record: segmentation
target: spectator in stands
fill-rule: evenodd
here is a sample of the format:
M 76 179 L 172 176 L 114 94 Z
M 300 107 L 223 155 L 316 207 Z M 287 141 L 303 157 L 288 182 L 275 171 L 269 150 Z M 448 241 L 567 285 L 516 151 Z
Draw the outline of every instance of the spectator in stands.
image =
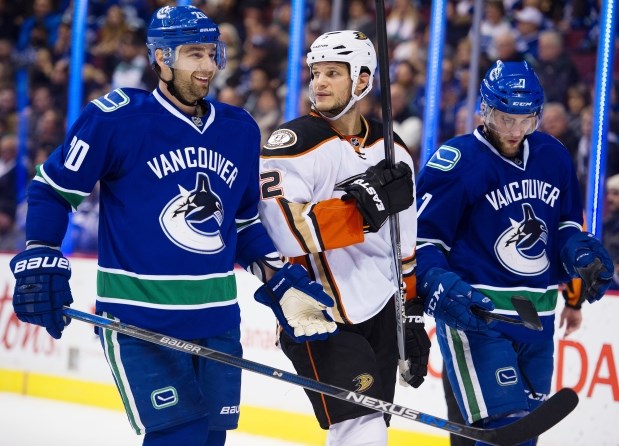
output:
M 514 17 L 516 24 L 518 50 L 522 53 L 529 57 L 529 62 L 538 58 L 538 44 L 539 34 L 544 22 L 544 17 L 540 10 L 533 6 L 527 6 L 520 10 L 515 12 Z
M 505 9 L 502 0 L 486 0 L 484 4 L 484 13 L 482 21 L 480 25 L 480 45 L 481 51 L 485 53 L 488 58 L 492 60 L 497 60 L 498 56 L 494 40 L 497 35 L 509 32 L 512 28 L 505 14 Z
M 307 26 L 314 31 L 315 34 L 322 34 L 331 31 L 331 16 L 332 12 L 330 0 L 315 0 L 312 14 Z
M 419 9 L 409 0 L 394 0 L 391 9 L 386 17 L 386 32 L 388 40 L 391 44 L 397 45 L 401 42 L 412 40 L 415 36 L 416 31 L 420 21 Z
M 247 88 L 247 90 L 244 95 L 244 108 L 255 118 L 257 117 L 258 99 L 260 95 L 264 90 L 272 87 L 268 73 L 260 67 L 253 67 L 249 73 L 249 78 Z
M 15 82 L 14 81 L 15 71 L 15 62 L 13 58 L 13 44 L 11 40 L 7 38 L 0 37 L 0 86 Z
M 578 83 L 580 79 L 578 71 L 569 56 L 564 50 L 561 34 L 555 30 L 546 30 L 539 33 L 538 52 L 538 57 L 533 63 L 534 68 L 544 89 L 546 102 L 559 102 L 566 105 L 567 99 L 567 91 L 569 87 Z
M 524 60 L 524 54 L 518 50 L 515 31 L 511 30 L 497 34 L 494 38 L 493 45 L 497 54 L 497 59 L 506 62 L 515 62 Z
M 6 131 L 11 132 L 17 132 L 17 112 L 16 91 L 13 83 L 8 83 L 6 84 L 0 84 L 0 116 L 5 119 L 6 127 Z
M 602 240 L 604 245 L 614 259 L 619 259 L 619 174 L 615 174 L 607 178 L 606 183 L 606 193 L 605 198 L 606 204 L 605 213 L 603 221 Z
M 416 88 L 417 82 L 416 77 L 418 73 L 413 65 L 408 61 L 404 60 L 400 60 L 395 62 L 393 66 L 393 74 L 391 77 L 391 82 L 399 84 L 407 90 L 407 94 L 409 94 Z
M 28 120 L 28 135 L 32 138 L 35 134 L 37 124 L 44 112 L 55 107 L 52 93 L 49 84 L 40 84 L 42 85 L 34 86 L 30 91 L 30 104 L 26 109 L 24 114 Z
M 282 114 L 279 102 L 275 92 L 272 88 L 265 88 L 258 94 L 255 110 L 253 116 L 259 126 L 261 134 L 261 146 L 264 146 L 269 136 L 281 122 Z
M 586 197 L 588 183 L 588 179 L 591 150 L 591 140 L 593 121 L 593 110 L 592 106 L 587 106 L 583 111 L 581 115 L 581 136 L 578 147 L 576 163 L 575 163 L 577 174 L 584 197 Z M 606 176 L 609 177 L 619 173 L 619 142 L 615 134 L 609 132 L 606 147 L 607 154 L 606 163 Z
M 362 0 L 350 0 L 348 3 L 348 19 L 346 23 L 346 29 L 351 29 L 360 31 L 367 35 L 370 40 L 374 40 L 376 33 L 376 27 L 375 18 L 372 11 L 370 11 L 369 2 Z
M 10 41 L 15 41 L 18 35 L 19 31 L 19 27 L 15 18 L 15 13 L 13 10 L 13 5 L 9 4 L 10 0 L 0 0 L 0 40 L 6 39 Z
M 52 50 L 54 61 L 57 61 L 61 59 L 66 59 L 70 58 L 71 54 L 71 47 L 72 43 L 71 38 L 71 21 L 63 20 L 60 24 L 58 28 L 57 38 Z
M 47 47 L 39 47 L 34 53 L 34 59 L 28 68 L 29 83 L 32 87 L 49 83 L 54 64 L 53 60 L 52 51 Z
M 584 109 L 591 104 L 591 93 L 589 87 L 583 83 L 579 83 L 570 86 L 567 90 L 566 94 L 567 96 L 567 109 L 569 125 L 573 132 L 579 136 L 581 133 L 581 115 Z
M 218 92 L 217 97 L 217 101 L 225 103 L 231 105 L 239 107 L 244 107 L 244 102 L 242 96 L 238 92 L 235 87 L 229 86 L 225 86 L 220 90 Z
M 24 245 L 24 234 L 15 223 L 16 212 L 13 204 L 5 201 L 4 199 L 0 198 L 0 252 L 14 252 L 23 249 Z
M 449 0 L 446 4 L 446 46 L 448 50 L 456 47 L 459 41 L 465 38 L 469 33 L 472 25 L 473 9 L 473 2 L 466 0 Z M 409 5 L 414 3 L 409 1 Z
M 5 209 L 10 205 L 10 214 L 14 217 L 17 204 L 17 173 L 16 168 L 18 149 L 18 141 L 15 134 L 5 134 L 0 137 L 0 200 L 4 203 Z
M 579 137 L 573 132 L 569 126 L 569 121 L 567 112 L 563 104 L 559 102 L 547 102 L 544 107 L 540 128 L 540 130 L 545 132 L 558 139 L 568 150 L 573 160 L 576 160 L 577 150 L 578 152 Z
M 220 33 L 220 38 L 226 45 L 226 59 L 227 57 L 226 67 L 220 71 L 213 81 L 212 86 L 215 90 L 215 92 L 219 92 L 229 84 L 231 78 L 239 67 L 242 50 L 242 43 L 238 31 L 232 24 L 223 22 L 219 25 Z
M 91 47 L 89 52 L 92 56 L 92 64 L 98 68 L 103 69 L 109 77 L 110 76 L 117 61 L 116 55 L 122 39 L 130 29 L 125 19 L 124 13 L 119 5 L 112 4 L 107 11 L 105 18 L 103 19 L 97 32 L 97 39 L 95 44 Z
M 116 65 L 112 73 L 111 80 L 111 87 L 114 89 L 122 87 L 133 88 L 148 89 L 156 85 L 147 86 L 144 80 L 146 70 L 151 71 L 148 61 L 144 45 L 144 38 L 136 32 L 127 31 L 120 40 L 118 51 L 119 61 Z
M 26 50 L 28 46 L 33 44 L 33 37 L 40 46 L 48 46 L 52 47 L 56 42 L 57 32 L 62 16 L 54 11 L 52 0 L 34 0 L 33 5 L 33 12 L 31 16 L 27 17 L 21 25 L 16 47 L 20 51 Z
M 417 167 L 419 164 L 422 126 L 422 122 L 420 118 L 412 114 L 408 107 L 410 100 L 410 93 L 401 83 L 392 83 L 390 87 L 393 124 L 393 131 L 401 137 L 413 159 L 415 162 L 414 166 Z
M 59 110 L 67 110 L 69 81 L 69 70 L 70 58 L 63 58 L 55 62 L 50 77 L 49 84 L 52 94 L 54 103 Z
M 65 129 L 64 114 L 59 109 L 51 108 L 46 110 L 37 121 L 32 137 L 32 148 L 48 144 L 55 148 L 58 145 L 63 141 L 65 134 Z M 30 156 L 32 160 L 34 154 L 30 150 Z
M 480 125 L 483 123 L 480 113 L 480 101 L 476 105 L 476 109 L 474 112 L 472 122 L 472 127 L 470 130 L 466 128 L 469 111 L 466 104 L 461 105 L 456 111 L 455 124 L 455 129 L 454 136 L 458 136 L 470 133 Z

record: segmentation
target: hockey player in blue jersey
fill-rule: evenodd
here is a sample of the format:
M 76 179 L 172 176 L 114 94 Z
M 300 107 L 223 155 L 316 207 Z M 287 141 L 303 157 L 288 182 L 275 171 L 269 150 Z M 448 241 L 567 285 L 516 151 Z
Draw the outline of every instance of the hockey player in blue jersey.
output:
M 418 178 L 417 290 L 425 299 L 426 312 L 436 318 L 438 340 L 448 376 L 464 418 L 468 423 L 485 428 L 492 428 L 511 423 L 537 407 L 550 395 L 553 370 L 553 333 L 559 283 L 579 277 L 583 279 L 584 296 L 590 303 L 599 300 L 608 288 L 613 271 L 611 259 L 599 241 L 591 234 L 582 231 L 583 213 L 578 184 L 568 151 L 557 139 L 536 130 L 542 114 L 544 95 L 537 77 L 526 63 L 497 61 L 486 74 L 481 86 L 483 124 L 472 133 L 446 141 L 422 169 Z M 487 320 L 472 313 L 473 306 L 518 318 L 510 299 L 516 295 L 526 296 L 532 301 L 542 321 L 543 331 L 533 331 L 522 326 Z M 579 324 L 581 318 L 579 305 L 562 309 L 560 320 L 570 330 Z
M 225 44 L 219 40 L 219 27 L 194 6 L 163 7 L 154 14 L 147 32 L 149 57 L 160 80 L 155 92 L 119 88 L 89 103 L 69 131 L 64 143 L 40 166 L 28 192 L 27 249 L 13 258 L 10 264 L 16 281 L 13 303 L 18 319 L 45 327 L 52 337 L 60 338 L 66 322 L 61 309 L 73 301 L 69 285 L 70 263 L 59 250 L 67 225 L 67 216 L 100 181 L 100 219 L 96 310 L 104 316 L 240 356 L 240 317 L 234 272 L 235 262 L 251 270 L 265 283 L 256 294 L 256 299 L 272 308 L 283 328 L 297 341 L 324 339 L 337 328 L 325 311 L 334 302 L 300 265 L 283 264 L 258 215 L 259 188 L 258 171 L 260 136 L 257 124 L 243 109 L 205 100 L 212 78 L 225 64 Z M 144 436 L 144 446 L 212 446 L 225 444 L 226 431 L 238 426 L 241 370 L 103 329 L 98 334 L 133 429 Z

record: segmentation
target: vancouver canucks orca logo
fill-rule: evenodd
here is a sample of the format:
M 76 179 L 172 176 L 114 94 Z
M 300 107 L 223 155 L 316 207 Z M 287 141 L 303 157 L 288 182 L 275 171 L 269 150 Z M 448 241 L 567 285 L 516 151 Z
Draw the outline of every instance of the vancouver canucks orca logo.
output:
M 531 276 L 541 274 L 549 268 L 549 262 L 546 250 L 548 235 L 547 224 L 536 216 L 531 205 L 527 203 L 522 203 L 523 218 L 520 222 L 510 218 L 511 227 L 504 231 L 497 240 L 494 247 L 496 255 L 505 268 L 514 273 L 525 276 Z
M 221 251 L 225 246 L 219 230 L 224 218 L 223 206 L 219 197 L 212 191 L 207 173 L 199 172 L 196 177 L 195 189 L 188 191 L 183 186 L 178 185 L 180 193 L 167 203 L 160 216 L 160 223 L 167 237 L 178 246 L 186 250 L 203 254 L 211 254 Z

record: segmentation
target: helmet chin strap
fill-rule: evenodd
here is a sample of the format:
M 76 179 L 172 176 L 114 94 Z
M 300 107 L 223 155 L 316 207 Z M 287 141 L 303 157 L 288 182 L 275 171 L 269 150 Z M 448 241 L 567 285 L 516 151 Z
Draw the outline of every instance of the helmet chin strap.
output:
M 348 112 L 352 107 L 360 98 L 355 96 L 356 95 L 351 95 L 351 98 L 346 106 L 341 112 L 334 116 L 326 114 L 320 111 L 316 108 L 315 95 L 310 81 L 309 98 L 314 110 L 322 117 L 330 121 L 334 121 L 338 119 Z

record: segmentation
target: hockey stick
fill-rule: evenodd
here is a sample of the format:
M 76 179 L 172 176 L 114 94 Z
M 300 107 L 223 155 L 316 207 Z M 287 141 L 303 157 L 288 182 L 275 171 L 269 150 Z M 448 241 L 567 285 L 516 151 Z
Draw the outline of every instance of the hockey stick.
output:
M 596 257 L 593 262 L 585 267 L 575 268 L 582 280 L 581 291 L 577 305 L 578 306 L 582 304 L 589 297 L 594 297 L 597 293 L 597 287 L 601 286 L 596 280 L 600 272 L 606 271 L 606 269 L 599 258 Z
M 523 325 L 527 328 L 538 331 L 542 331 L 543 327 L 536 310 L 532 303 L 528 298 L 521 296 L 512 296 L 511 301 L 516 311 L 521 319 L 516 319 L 512 317 L 486 311 L 478 307 L 474 307 L 470 310 L 475 314 L 481 317 L 517 325 Z
M 394 142 L 391 106 L 388 55 L 384 1 L 376 0 L 376 21 L 378 44 L 378 59 L 380 83 L 383 132 L 386 166 L 391 169 L 395 165 Z M 389 218 L 390 235 L 391 239 L 393 261 L 395 266 L 395 283 L 397 291 L 394 297 L 395 302 L 397 341 L 399 356 L 399 372 L 402 379 L 407 382 L 412 379 L 406 355 L 404 337 L 404 323 L 405 317 L 402 263 L 399 219 L 397 214 L 391 214 Z
M 162 346 L 209 359 L 296 385 L 306 389 L 339 399 L 380 412 L 399 416 L 444 430 L 464 437 L 498 446 L 509 446 L 516 445 L 538 436 L 552 427 L 568 415 L 578 405 L 578 395 L 572 390 L 568 388 L 561 389 L 530 414 L 511 424 L 494 429 L 482 429 L 451 422 L 419 411 L 304 377 L 259 363 L 175 338 L 67 307 L 63 307 L 65 316 Z

